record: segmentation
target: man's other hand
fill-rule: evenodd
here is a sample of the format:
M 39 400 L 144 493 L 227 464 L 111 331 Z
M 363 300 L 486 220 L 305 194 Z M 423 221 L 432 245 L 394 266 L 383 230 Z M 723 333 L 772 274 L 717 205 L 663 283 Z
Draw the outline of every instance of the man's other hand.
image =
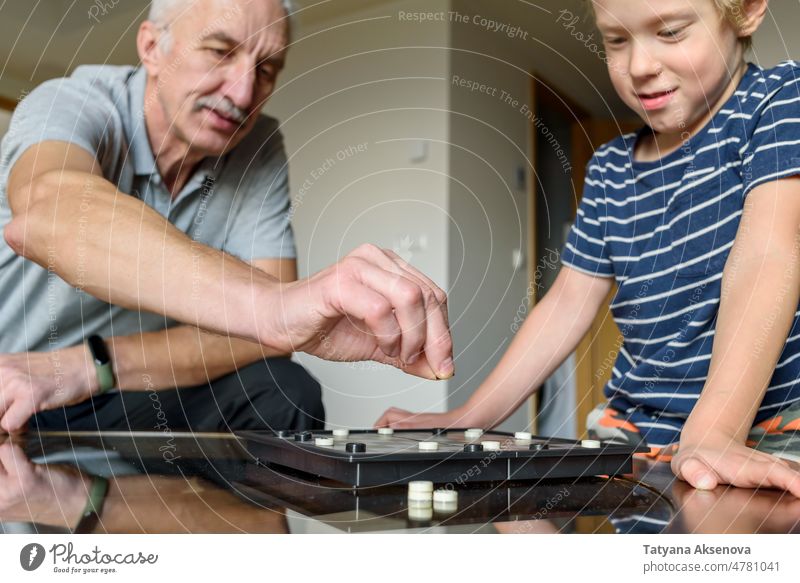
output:
M 0 431 L 8 433 L 17 433 L 25 430 L 30 416 L 43 411 L 78 403 L 88 399 L 96 388 L 96 376 L 85 346 L 81 345 L 51 352 L 0 354 Z

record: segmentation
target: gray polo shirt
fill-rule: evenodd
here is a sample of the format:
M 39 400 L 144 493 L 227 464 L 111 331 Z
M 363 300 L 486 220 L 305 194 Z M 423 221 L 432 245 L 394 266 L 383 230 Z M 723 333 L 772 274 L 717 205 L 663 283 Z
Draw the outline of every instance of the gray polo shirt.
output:
M 31 92 L 15 111 L 0 150 L 0 229 L 12 220 L 6 192 L 8 173 L 18 159 L 31 145 L 50 140 L 71 142 L 87 150 L 100 161 L 105 178 L 116 184 L 120 191 L 139 198 L 196 241 L 247 260 L 296 257 L 289 215 L 290 204 L 287 161 L 277 121 L 262 115 L 250 134 L 232 151 L 219 159 L 205 159 L 174 201 L 161 180 L 146 133 L 143 117 L 145 70 L 130 67 L 86 66 L 78 68 L 71 77 L 48 81 Z M 61 280 L 54 272 L 16 255 L 0 236 L 0 353 L 53 350 L 80 343 L 85 336 L 96 333 L 105 337 L 160 330 L 177 323 L 157 314 L 127 310 L 101 301 Z

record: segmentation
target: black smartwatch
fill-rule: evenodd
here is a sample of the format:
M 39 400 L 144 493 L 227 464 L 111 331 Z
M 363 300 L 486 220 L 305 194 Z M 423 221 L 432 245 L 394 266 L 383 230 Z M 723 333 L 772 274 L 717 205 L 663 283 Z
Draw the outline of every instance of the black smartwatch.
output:
M 104 341 L 99 335 L 92 335 L 86 339 L 86 343 L 91 354 L 99 383 L 99 389 L 98 394 L 103 394 L 114 387 L 116 383 L 114 376 L 110 357 Z

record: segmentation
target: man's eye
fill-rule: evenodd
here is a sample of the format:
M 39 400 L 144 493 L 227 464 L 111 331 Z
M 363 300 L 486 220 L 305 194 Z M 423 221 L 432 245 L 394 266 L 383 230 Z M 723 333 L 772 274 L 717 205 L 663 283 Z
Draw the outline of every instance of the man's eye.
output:
M 605 41 L 606 45 L 614 47 L 622 46 L 625 42 L 625 39 L 621 37 L 610 37 L 605 39 Z
M 260 80 L 266 82 L 270 82 L 274 81 L 277 76 L 278 72 L 277 68 L 271 64 L 267 64 L 261 66 L 257 68 L 257 74 Z
M 206 49 L 216 57 L 223 58 L 229 55 L 230 51 L 228 49 L 215 47 L 210 47 Z

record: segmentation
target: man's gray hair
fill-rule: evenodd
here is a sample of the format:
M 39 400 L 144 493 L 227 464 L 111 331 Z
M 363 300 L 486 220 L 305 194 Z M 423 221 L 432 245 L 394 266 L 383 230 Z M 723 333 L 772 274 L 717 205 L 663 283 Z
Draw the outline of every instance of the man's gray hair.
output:
M 161 43 L 162 49 L 169 52 L 171 44 L 171 35 L 169 29 L 170 24 L 176 15 L 182 11 L 188 9 L 188 5 L 198 0 L 152 0 L 148 16 L 148 20 L 157 24 L 163 28 L 164 32 Z M 278 0 L 285 11 L 288 19 L 287 25 L 291 37 L 292 23 L 295 7 L 293 0 Z

